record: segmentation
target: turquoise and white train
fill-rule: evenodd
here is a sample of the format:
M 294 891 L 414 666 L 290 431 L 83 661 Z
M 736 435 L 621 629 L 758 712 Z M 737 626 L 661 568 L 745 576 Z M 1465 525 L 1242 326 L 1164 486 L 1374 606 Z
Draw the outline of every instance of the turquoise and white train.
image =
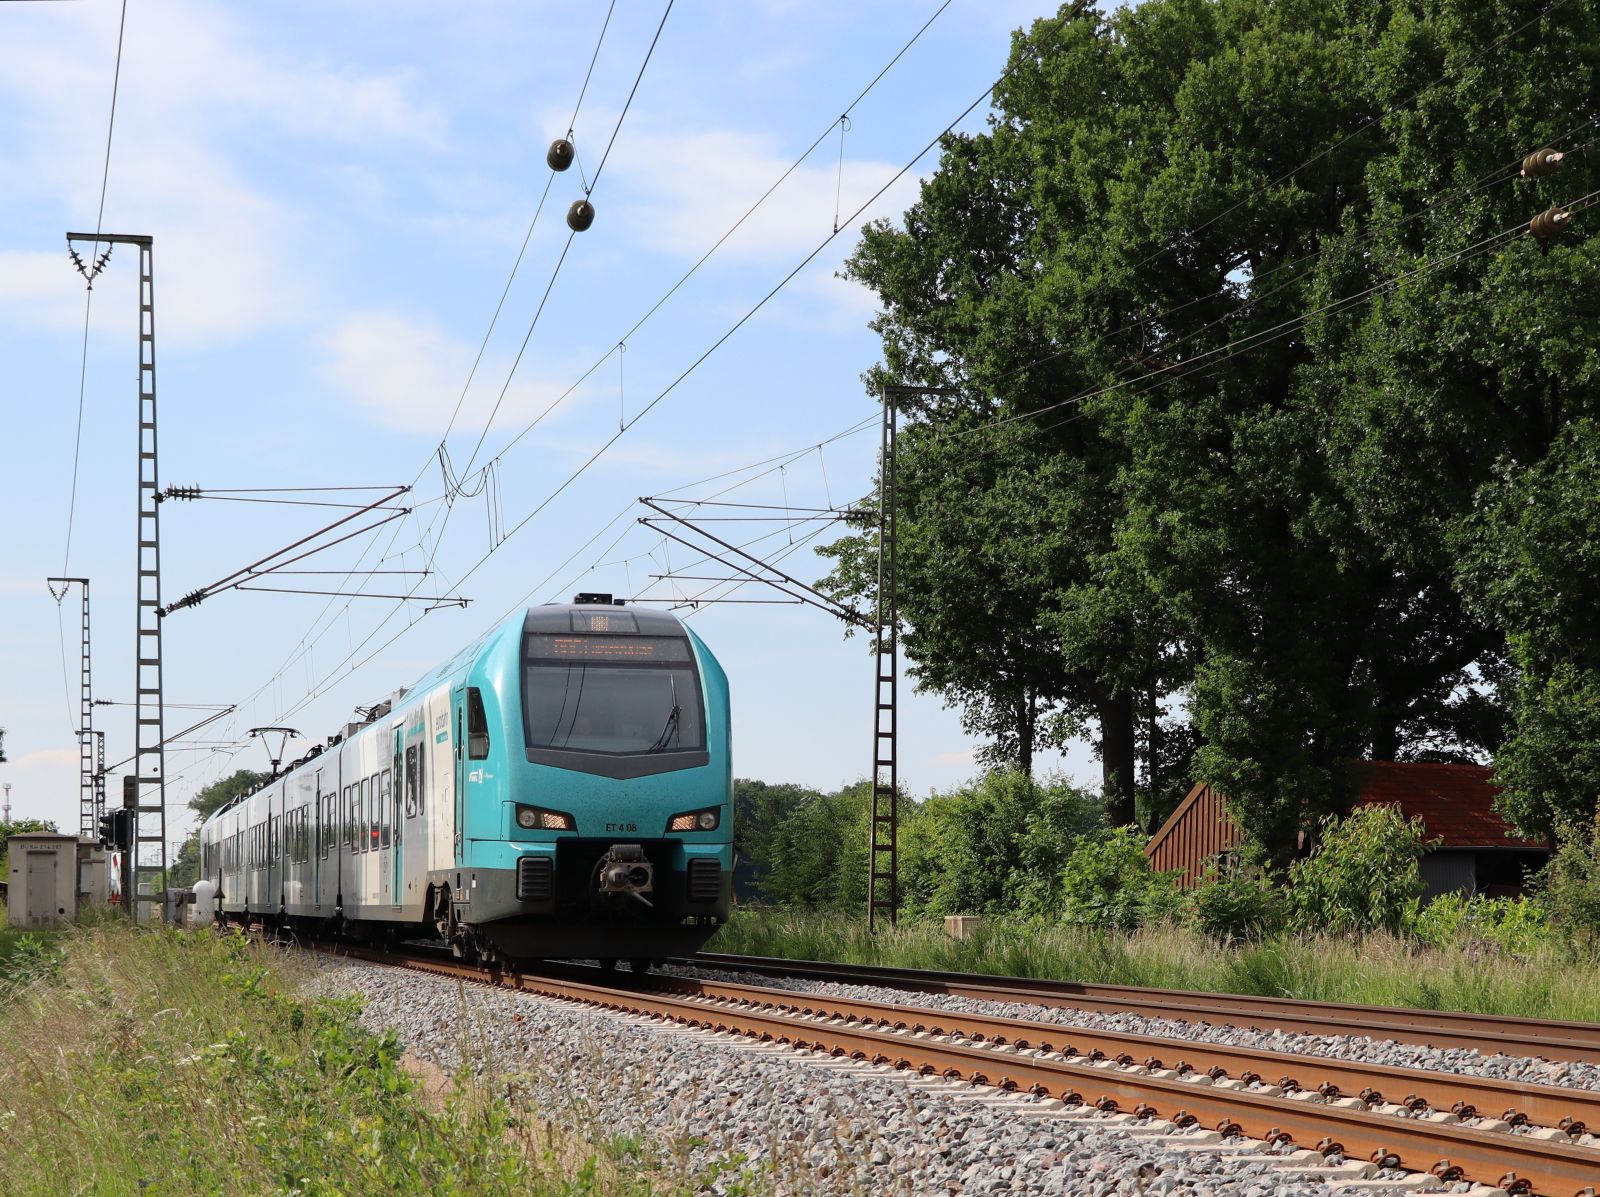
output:
M 728 916 L 732 898 L 732 788 L 728 685 L 723 669 L 698 637 L 672 615 L 614 604 L 609 595 L 583 594 L 571 604 L 536 607 L 512 617 L 281 773 L 212 815 L 200 829 L 203 877 L 214 884 L 219 918 L 292 929 L 329 931 L 372 941 L 441 937 L 461 956 L 510 961 L 568 956 L 646 962 L 696 950 Z

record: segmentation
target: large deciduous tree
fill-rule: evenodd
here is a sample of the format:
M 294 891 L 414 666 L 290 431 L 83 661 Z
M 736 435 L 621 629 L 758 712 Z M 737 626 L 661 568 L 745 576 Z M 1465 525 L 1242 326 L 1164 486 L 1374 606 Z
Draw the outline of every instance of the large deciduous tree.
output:
M 1592 251 L 1494 238 L 1558 196 L 1592 188 L 1587 160 L 1553 186 L 1512 181 L 1521 154 L 1593 120 L 1595 17 L 1539 0 L 1149 0 L 1106 16 L 1080 2 L 1018 34 L 987 132 L 946 138 L 942 161 L 900 226 L 870 225 L 848 269 L 878 293 L 885 364 L 870 377 L 958 387 L 956 395 L 905 402 L 900 499 L 903 604 L 919 680 L 962 704 L 970 720 L 1023 760 L 1034 703 L 1097 727 L 1109 797 L 1125 803 L 1149 710 L 1179 688 L 1193 723 L 1194 771 L 1227 794 L 1245 831 L 1283 857 L 1299 831 L 1348 795 L 1350 759 L 1485 753 L 1502 734 L 1493 688 L 1510 652 L 1526 686 L 1590 667 L 1575 641 L 1535 661 L 1484 582 L 1505 564 L 1461 574 L 1453 550 L 1469 520 L 1499 528 L 1510 518 L 1487 491 L 1498 461 L 1536 462 L 1590 400 L 1596 330 Z M 1563 687 L 1565 728 L 1579 728 L 1577 684 Z

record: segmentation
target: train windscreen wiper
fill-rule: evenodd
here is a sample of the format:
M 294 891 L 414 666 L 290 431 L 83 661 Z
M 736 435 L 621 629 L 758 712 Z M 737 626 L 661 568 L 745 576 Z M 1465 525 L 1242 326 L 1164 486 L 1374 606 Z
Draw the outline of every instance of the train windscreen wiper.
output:
M 667 745 L 677 732 L 681 710 L 676 697 L 675 674 L 668 673 L 671 688 L 672 704 L 661 733 L 646 751 L 652 753 L 664 751 Z

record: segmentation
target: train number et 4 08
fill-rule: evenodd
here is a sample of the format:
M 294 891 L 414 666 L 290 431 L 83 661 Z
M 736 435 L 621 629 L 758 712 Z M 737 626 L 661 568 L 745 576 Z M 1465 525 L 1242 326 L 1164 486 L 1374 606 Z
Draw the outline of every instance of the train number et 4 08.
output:
M 618 832 L 635 833 L 638 829 L 637 824 L 632 822 L 610 822 L 605 825 L 606 832 Z

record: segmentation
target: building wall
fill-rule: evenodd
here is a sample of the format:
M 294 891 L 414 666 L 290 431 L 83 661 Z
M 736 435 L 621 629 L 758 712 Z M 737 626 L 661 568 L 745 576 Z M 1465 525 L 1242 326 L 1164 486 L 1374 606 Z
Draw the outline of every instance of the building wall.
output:
M 1178 883 L 1186 889 L 1197 884 L 1203 879 L 1206 861 L 1238 846 L 1242 840 L 1242 834 L 1226 812 L 1222 796 L 1204 782 L 1195 786 L 1152 838 L 1145 851 L 1152 868 L 1158 871 L 1182 870 Z
M 1470 896 L 1477 891 L 1476 856 L 1472 851 L 1433 851 L 1424 855 L 1418 864 L 1423 884 L 1422 898 L 1425 902 L 1446 892 L 1455 892 Z

